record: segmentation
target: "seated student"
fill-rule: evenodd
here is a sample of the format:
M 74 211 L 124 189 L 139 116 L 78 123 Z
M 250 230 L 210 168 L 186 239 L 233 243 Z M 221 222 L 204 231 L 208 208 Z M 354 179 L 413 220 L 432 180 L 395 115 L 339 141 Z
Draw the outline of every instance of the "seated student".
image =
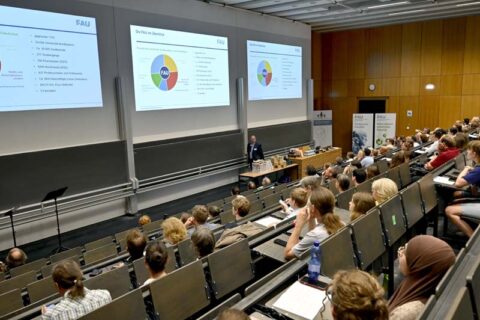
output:
M 77 319 L 90 312 L 98 308 L 111 302 L 112 299 L 110 293 L 106 290 L 90 290 L 84 287 L 83 282 L 83 274 L 78 264 L 72 260 L 67 260 L 57 264 L 53 269 L 52 276 L 53 281 L 59 293 L 64 298 L 54 306 L 42 307 L 42 319 L 47 320 L 53 319 L 72 320 Z
M 22 249 L 18 248 L 12 248 L 8 253 L 6 259 L 6 266 L 9 270 L 10 269 L 21 266 L 25 264 L 26 264 L 28 258 L 26 254 Z
M 141 232 L 137 229 L 133 229 L 127 233 L 126 240 L 127 250 L 130 256 L 127 260 L 127 262 L 132 262 L 138 259 L 143 257 L 143 255 L 147 242 L 147 237 Z
M 334 275 L 333 280 L 327 292 L 327 296 L 330 300 L 331 304 L 331 310 L 333 319 L 338 320 L 388 320 L 388 309 L 387 302 L 384 297 L 384 290 L 373 276 L 366 272 L 358 270 L 352 270 L 350 271 L 339 271 Z
M 257 189 L 257 187 L 254 181 L 249 181 L 247 186 L 248 188 L 248 190 L 253 190 Z
M 398 151 L 400 152 L 396 152 L 392 157 L 389 167 L 392 168 L 396 167 L 406 162 L 405 159 L 405 152 L 403 151 Z
M 302 178 L 300 182 L 300 187 L 304 189 L 309 193 L 313 190 L 317 189 L 317 188 L 321 187 L 321 179 L 315 176 L 309 176 Z
M 147 215 L 142 215 L 139 219 L 138 223 L 140 227 L 149 223 L 151 223 L 151 218 Z
M 300 209 L 304 207 L 306 205 L 308 198 L 308 193 L 305 189 L 301 188 L 296 188 L 292 190 L 292 191 L 289 198 L 284 201 L 280 202 L 280 203 L 282 207 L 282 212 L 284 212 L 288 214 L 286 218 L 284 219 L 288 219 L 296 215 Z
M 322 176 L 321 184 L 324 186 L 328 186 L 329 182 L 337 177 L 337 171 L 334 165 L 330 165 L 323 171 Z
M 145 265 L 147 270 L 149 274 L 149 278 L 144 282 L 144 286 L 148 285 L 154 281 L 163 277 L 167 275 L 165 271 L 165 267 L 167 262 L 168 257 L 168 253 L 167 249 L 165 245 L 162 241 L 158 240 L 150 243 L 147 246 L 145 254 Z
M 441 129 L 434 131 L 431 137 L 431 141 L 433 141 L 433 143 L 429 146 L 428 146 L 426 150 L 425 149 L 427 155 L 431 155 L 438 151 L 438 146 L 440 138 L 446 133 Z
M 393 197 L 397 194 L 398 194 L 398 189 L 397 185 L 393 180 L 386 178 L 382 178 L 373 182 L 372 187 L 372 195 L 375 200 L 377 205 L 382 203 Z
M 365 168 L 373 164 L 374 163 L 374 159 L 372 155 L 372 151 L 368 148 L 365 148 L 364 151 L 365 156 L 364 157 L 361 161 L 361 164 L 363 168 Z
M 335 184 L 336 189 L 341 193 L 349 189 L 350 187 L 351 181 L 348 175 L 342 174 L 338 174 L 337 177 Z
M 215 247 L 215 238 L 213 233 L 210 229 L 200 226 L 196 228 L 191 237 L 192 242 L 196 252 L 199 258 L 203 258 L 213 252 Z
M 462 192 L 454 194 L 457 196 L 464 196 L 469 197 L 474 196 L 478 197 L 478 193 L 477 189 L 480 188 L 480 141 L 476 140 L 469 143 L 467 147 L 467 156 L 468 160 L 472 160 L 477 164 L 474 168 L 466 166 L 458 176 L 455 182 L 455 187 L 460 188 L 470 185 L 472 192 Z M 480 202 L 473 202 L 471 203 L 462 203 L 450 205 L 445 209 L 445 212 L 450 221 L 469 237 L 473 234 L 473 230 L 468 223 L 461 219 L 463 217 L 471 217 L 476 218 L 480 217 Z
M 376 176 L 380 174 L 380 172 L 378 166 L 374 164 L 371 165 L 366 168 L 367 178 L 367 180 Z
M 429 171 L 439 167 L 448 161 L 454 158 L 459 155 L 460 151 L 456 146 L 455 142 L 453 138 L 449 136 L 443 136 L 440 140 L 438 146 L 439 155 L 432 160 L 428 162 L 424 165 L 425 169 Z
M 352 222 L 361 216 L 365 214 L 372 208 L 376 206 L 375 200 L 371 194 L 363 192 L 358 192 L 353 194 L 352 199 L 349 204 L 350 217 L 350 221 Z
M 174 245 L 183 240 L 187 239 L 187 231 L 185 225 L 181 221 L 181 220 L 175 217 L 170 217 L 163 222 L 162 225 L 164 239 L 168 244 Z
M 467 145 L 468 141 L 468 136 L 462 133 L 458 133 L 454 138 L 456 148 L 461 152 L 465 150 L 466 150 Z
M 316 240 L 322 241 L 330 235 L 338 231 L 344 224 L 339 217 L 334 214 L 335 198 L 332 192 L 324 187 L 321 187 L 311 192 L 309 203 L 298 212 L 294 229 L 288 240 L 284 253 L 285 259 L 289 260 L 295 257 L 299 257 L 304 251 L 309 250 Z M 301 231 L 305 225 L 308 225 L 309 232 L 300 240 Z
M 203 205 L 197 205 L 193 207 L 192 212 L 192 217 L 189 218 L 185 224 L 185 226 L 188 230 L 188 234 L 191 235 L 198 226 L 203 226 L 211 230 L 217 229 L 219 226 L 218 224 L 210 223 L 207 222 L 209 216 L 209 212 L 207 206 Z
M 244 196 L 240 195 L 238 196 L 232 200 L 232 213 L 235 217 L 235 221 L 227 224 L 225 226 L 226 229 L 233 228 L 237 226 L 237 221 L 247 216 L 249 212 L 250 208 L 250 201 Z
M 217 206 L 208 206 L 209 215 L 209 219 L 211 219 L 215 218 L 219 216 L 221 212 L 221 208 Z
M 355 187 L 362 183 L 366 181 L 367 177 L 367 175 L 366 170 L 362 168 L 363 169 L 355 169 L 353 172 L 352 177 L 352 181 Z
M 388 305 L 391 320 L 403 320 L 416 319 L 422 312 L 426 302 L 430 296 L 435 293 L 435 289 L 439 282 L 448 270 L 455 262 L 455 255 L 451 247 L 444 241 L 429 235 L 420 235 L 411 239 L 405 246 L 398 249 L 398 255 L 400 271 L 405 277 L 390 299 Z
M 306 168 L 306 172 L 307 176 L 314 176 L 319 177 L 317 173 L 317 169 L 312 165 L 308 165 Z
M 239 195 L 241 191 L 240 192 L 240 187 L 237 185 L 236 185 L 232 187 L 231 191 L 231 195 Z
M 346 157 L 346 162 L 350 162 L 354 160 L 355 156 L 353 152 L 352 151 L 348 151 L 350 152 L 347 152 Z
M 180 218 L 179 218 L 182 223 L 185 224 L 192 216 L 191 214 L 187 212 L 183 212 L 182 214 L 181 212 Z
M 219 313 L 218 317 L 215 319 L 220 320 L 250 320 L 251 318 L 244 312 L 240 310 L 231 308 L 229 309 L 225 309 Z
M 269 186 L 273 183 L 271 181 L 268 177 L 264 177 L 262 180 L 261 185 L 262 183 L 262 187 L 264 187 L 264 188 Z

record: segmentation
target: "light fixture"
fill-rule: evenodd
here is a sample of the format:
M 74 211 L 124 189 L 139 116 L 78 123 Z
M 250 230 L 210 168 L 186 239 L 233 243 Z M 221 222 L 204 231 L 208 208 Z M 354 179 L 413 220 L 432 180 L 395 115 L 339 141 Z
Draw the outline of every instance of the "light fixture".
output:
M 455 6 L 460 7 L 475 5 L 479 5 L 480 3 L 480 1 L 475 1 L 477 2 L 472 2 L 468 3 L 458 4 Z
M 435 85 L 431 83 L 429 83 L 425 85 L 425 89 L 428 90 L 433 90 L 435 89 Z
M 375 9 L 388 7 L 400 5 L 408 3 L 408 1 L 402 1 L 400 2 L 390 3 L 386 4 L 371 6 L 367 7 L 367 9 Z
M 426 10 L 424 9 L 421 9 L 417 10 L 407 11 L 392 13 L 388 14 L 389 16 L 402 15 L 408 14 L 422 12 Z

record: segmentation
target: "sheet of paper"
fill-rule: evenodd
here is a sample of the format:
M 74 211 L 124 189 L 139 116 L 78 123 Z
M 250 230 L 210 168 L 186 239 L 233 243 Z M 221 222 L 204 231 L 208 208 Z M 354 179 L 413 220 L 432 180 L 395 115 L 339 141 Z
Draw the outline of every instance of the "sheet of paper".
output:
M 273 307 L 279 310 L 293 314 L 304 319 L 313 320 L 319 312 L 322 306 L 322 302 L 325 297 L 325 291 L 320 290 L 303 284 L 297 281 L 288 288 L 274 304 Z
M 439 183 L 450 185 L 454 185 L 455 182 L 451 180 L 448 177 L 438 176 L 434 178 L 434 182 Z
M 266 227 L 274 226 L 275 225 L 282 221 L 282 220 L 279 219 L 274 217 L 269 216 L 255 221 L 255 223 L 259 224 Z

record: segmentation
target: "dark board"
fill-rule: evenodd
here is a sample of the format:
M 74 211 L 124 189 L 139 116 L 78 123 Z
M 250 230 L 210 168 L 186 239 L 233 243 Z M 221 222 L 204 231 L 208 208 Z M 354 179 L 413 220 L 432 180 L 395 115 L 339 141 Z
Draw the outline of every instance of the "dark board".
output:
M 289 123 L 283 124 L 249 129 L 247 134 L 256 136 L 258 142 L 261 144 L 264 151 L 274 150 L 301 144 L 309 144 L 312 139 L 311 134 L 311 121 L 302 121 L 300 122 Z
M 135 159 L 136 175 L 139 180 L 207 165 L 219 162 L 240 158 L 243 156 L 243 151 L 242 134 L 238 131 L 225 133 L 200 136 L 170 140 L 152 142 L 134 145 Z
M 68 186 L 65 196 L 123 183 L 128 181 L 124 142 L 110 142 L 105 143 L 59 149 L 11 155 L 0 157 L 0 210 L 14 206 L 31 204 L 40 202 L 47 192 L 64 186 Z

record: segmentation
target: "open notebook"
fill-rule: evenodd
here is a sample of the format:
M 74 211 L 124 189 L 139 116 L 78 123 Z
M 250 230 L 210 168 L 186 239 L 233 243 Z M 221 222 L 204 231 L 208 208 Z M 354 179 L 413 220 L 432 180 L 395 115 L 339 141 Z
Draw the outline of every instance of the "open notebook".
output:
M 322 302 L 325 297 L 326 292 L 303 284 L 297 281 L 287 289 L 273 305 L 274 308 L 282 312 L 293 315 L 302 319 L 313 320 L 319 313 L 322 307 Z

